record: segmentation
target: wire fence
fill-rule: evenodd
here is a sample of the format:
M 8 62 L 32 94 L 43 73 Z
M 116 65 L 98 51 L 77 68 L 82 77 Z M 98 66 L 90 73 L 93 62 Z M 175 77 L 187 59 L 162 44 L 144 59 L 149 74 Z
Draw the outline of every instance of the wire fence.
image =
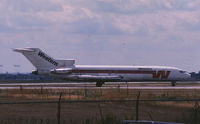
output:
M 58 100 L 54 100 L 50 101 L 49 100 L 43 101 L 31 101 L 9 102 L 0 102 L 0 106 L 7 105 L 26 105 L 24 106 L 30 105 L 32 105 L 27 108 L 34 106 L 36 104 L 45 107 L 45 105 L 49 106 L 49 104 L 54 104 L 54 110 L 51 112 L 54 112 L 54 119 L 46 118 L 47 119 L 41 118 L 37 119 L 33 117 L 28 119 L 23 117 L 17 119 L 9 118 L 5 119 L 0 122 L 2 124 L 17 124 L 19 123 L 24 124 L 22 123 L 31 124 L 59 124 L 76 123 L 91 124 L 95 122 L 96 123 L 111 124 L 117 123 L 121 123 L 122 119 L 118 115 L 118 117 L 111 114 L 116 112 L 115 108 L 116 109 L 124 110 L 125 114 L 127 112 L 125 111 L 132 111 L 127 113 L 131 114 L 130 113 L 133 115 L 125 115 L 128 117 L 124 117 L 124 120 L 129 119 L 138 120 L 145 119 L 147 119 L 142 116 L 148 115 L 149 120 L 154 120 L 157 118 L 156 117 L 152 115 L 156 115 L 155 113 L 160 114 L 154 111 L 156 111 L 160 109 L 154 110 L 150 110 L 152 111 L 146 113 L 145 109 L 143 107 L 150 104 L 150 106 L 149 107 L 157 102 L 159 103 L 161 102 L 165 103 L 166 102 L 173 102 L 173 104 L 178 104 L 183 102 L 186 103 L 193 103 L 194 105 L 192 109 L 190 111 L 190 119 L 181 121 L 187 123 L 198 124 L 200 121 L 200 116 L 199 103 L 200 99 L 139 99 L 139 94 L 137 98 L 138 99 L 126 100 L 62 100 L 62 94 L 60 94 L 60 96 Z M 83 106 L 88 107 L 88 111 L 90 109 L 87 104 L 92 104 L 96 105 L 96 113 L 98 113 L 97 117 L 94 120 L 94 116 L 92 119 L 87 118 L 84 120 L 76 121 L 78 120 L 73 120 L 73 118 L 67 118 L 66 120 L 64 113 L 62 112 L 66 103 L 70 105 L 75 104 L 75 107 L 77 104 L 77 108 L 72 108 L 75 109 L 79 109 L 79 105 Z M 105 114 L 104 111 L 108 106 L 113 107 L 112 109 L 113 111 L 109 113 Z M 30 112 L 33 110 L 27 110 L 23 112 Z M 119 107 L 127 106 L 124 109 Z M 83 112 L 76 114 L 84 114 L 84 110 Z M 74 112 L 70 110 L 73 115 L 75 113 Z M 126 109 L 129 107 L 131 108 L 128 110 Z M 173 111 L 171 111 L 172 116 L 173 115 Z M 123 114 L 120 114 L 121 117 Z M 145 103 L 149 103 L 149 104 L 145 104 Z M 74 110 L 75 112 L 78 110 Z M 42 111 L 38 112 L 41 113 Z M 169 115 L 169 112 L 165 112 L 168 113 Z M 66 108 L 65 111 L 67 111 Z
M 0 123 L 3 124 L 70 124 L 121 124 L 123 120 L 151 120 L 156 121 L 179 122 L 189 124 L 200 124 L 200 109 L 199 105 L 200 99 L 198 90 L 188 91 L 174 91 L 176 90 L 168 91 L 154 91 L 150 90 L 146 91 L 123 89 L 118 88 L 105 90 L 99 89 L 91 90 L 86 88 L 79 90 L 49 90 L 42 88 L 38 90 L 28 90 L 21 88 L 18 91 L 14 90 L 0 90 L 0 114 Z M 17 100 L 15 99 L 17 96 Z

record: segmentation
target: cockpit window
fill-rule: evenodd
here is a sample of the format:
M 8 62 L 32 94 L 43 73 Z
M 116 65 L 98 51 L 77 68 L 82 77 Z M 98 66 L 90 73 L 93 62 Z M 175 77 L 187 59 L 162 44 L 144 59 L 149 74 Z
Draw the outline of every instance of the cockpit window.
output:
M 186 71 L 178 71 L 181 73 L 186 73 Z

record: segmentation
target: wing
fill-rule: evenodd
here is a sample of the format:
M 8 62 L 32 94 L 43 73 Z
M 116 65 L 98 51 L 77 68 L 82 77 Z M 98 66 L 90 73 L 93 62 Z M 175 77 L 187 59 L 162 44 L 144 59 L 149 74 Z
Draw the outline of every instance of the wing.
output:
M 66 77 L 69 79 L 78 80 L 83 81 L 87 81 L 85 80 L 90 81 L 120 81 L 124 78 L 121 76 L 102 76 L 88 75 L 70 75 Z

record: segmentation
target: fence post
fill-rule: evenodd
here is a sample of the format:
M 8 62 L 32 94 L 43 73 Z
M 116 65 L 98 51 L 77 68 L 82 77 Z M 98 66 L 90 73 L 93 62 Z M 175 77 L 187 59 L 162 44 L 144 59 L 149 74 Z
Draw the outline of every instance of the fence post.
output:
M 198 115 L 199 105 L 197 100 L 195 100 L 194 111 L 194 124 L 197 124 L 198 122 Z
M 101 119 L 102 124 L 104 124 L 104 119 L 102 111 L 100 104 L 98 104 L 99 111 Z
M 41 85 L 40 93 L 42 100 L 43 98 L 43 86 Z
M 20 89 L 20 92 L 22 97 L 23 96 L 23 88 L 22 85 L 19 86 Z M 8 93 L 7 93 L 7 97 L 8 97 Z M 7 91 L 7 92 L 9 92 Z
M 139 119 L 139 102 L 140 94 L 140 90 L 137 95 L 136 106 L 136 121 L 140 120 Z
M 128 82 L 126 82 L 127 88 L 127 96 L 129 96 L 129 87 Z
M 61 102 L 62 92 L 61 92 L 59 97 L 58 106 L 58 107 L 57 120 L 58 124 L 60 124 L 60 113 L 61 113 L 60 109 L 61 107 L 60 106 Z
M 84 88 L 85 100 L 88 96 L 88 94 L 87 87 Z
M 70 101 L 71 99 L 71 92 L 70 88 L 68 92 L 69 98 Z

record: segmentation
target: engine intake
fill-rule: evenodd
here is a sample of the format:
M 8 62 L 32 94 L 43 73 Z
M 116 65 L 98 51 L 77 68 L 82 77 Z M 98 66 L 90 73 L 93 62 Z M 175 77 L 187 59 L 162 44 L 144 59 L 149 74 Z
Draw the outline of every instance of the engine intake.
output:
M 52 74 L 68 74 L 72 73 L 72 68 L 62 68 L 60 69 L 54 69 L 50 71 Z
M 38 75 L 38 70 L 35 70 L 31 72 L 33 73 L 31 74 Z

